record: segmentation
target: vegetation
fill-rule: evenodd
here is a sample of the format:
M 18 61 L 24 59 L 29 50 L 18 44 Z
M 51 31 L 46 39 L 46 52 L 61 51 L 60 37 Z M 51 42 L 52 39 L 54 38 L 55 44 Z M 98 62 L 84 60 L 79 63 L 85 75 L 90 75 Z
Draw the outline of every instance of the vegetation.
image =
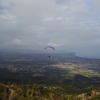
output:
M 100 98 L 100 88 L 97 89 L 99 90 L 94 90 L 94 87 L 91 87 L 90 89 L 90 87 L 83 89 L 82 90 L 76 87 L 68 86 L 61 86 L 55 85 L 57 86 L 42 84 L 20 84 L 8 82 L 9 83 L 0 83 L 0 100 L 7 100 L 5 99 L 9 100 L 7 99 L 12 100 L 82 100 L 82 98 L 88 98 L 85 100 L 88 100 L 91 95 L 91 99 L 89 100 L 99 100 Z M 92 96 L 92 90 L 97 91 L 94 93 L 99 93 Z

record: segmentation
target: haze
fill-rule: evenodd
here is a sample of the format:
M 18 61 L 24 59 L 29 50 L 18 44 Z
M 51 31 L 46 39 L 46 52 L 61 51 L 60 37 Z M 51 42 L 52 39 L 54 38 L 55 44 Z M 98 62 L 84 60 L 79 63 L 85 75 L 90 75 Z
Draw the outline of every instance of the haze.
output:
M 44 47 L 48 45 L 54 46 L 57 50 L 54 52 L 59 51 L 76 52 L 76 55 L 80 56 L 89 57 L 93 57 L 100 58 L 100 4 L 100 0 L 0 0 L 0 49 L 4 49 L 6 50 L 10 49 L 19 50 L 44 50 Z

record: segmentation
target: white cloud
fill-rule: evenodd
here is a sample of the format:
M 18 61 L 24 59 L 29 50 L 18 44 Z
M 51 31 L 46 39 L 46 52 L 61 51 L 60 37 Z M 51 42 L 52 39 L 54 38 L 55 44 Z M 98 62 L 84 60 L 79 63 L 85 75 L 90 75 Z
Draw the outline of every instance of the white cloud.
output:
M 22 43 L 22 41 L 16 38 L 16 39 L 13 40 L 11 44 L 14 45 L 21 45 Z
M 51 21 L 55 20 L 51 17 L 44 19 L 44 21 Z
M 52 43 L 47 43 L 47 45 L 50 45 L 56 47 L 60 45 L 53 43 Z
M 0 14 L 0 18 L 3 19 L 7 20 L 11 20 L 15 19 L 15 16 L 14 16 L 10 14 L 6 11 L 4 11 L 3 14 Z
M 69 20 L 74 19 L 72 17 L 68 18 L 68 17 L 64 19 Z
M 23 42 L 19 39 L 17 38 L 14 39 L 11 41 L 12 40 L 8 41 L 7 41 L 3 43 L 4 47 L 10 48 L 8 47 L 12 48 L 10 49 L 18 47 L 23 47 L 27 44 Z M 1 44 L 1 46 L 2 46 L 2 45 Z
M 67 9 L 68 7 L 67 6 L 63 6 L 62 9 Z
M 55 19 L 59 20 L 63 20 L 63 18 L 61 17 L 59 17 Z

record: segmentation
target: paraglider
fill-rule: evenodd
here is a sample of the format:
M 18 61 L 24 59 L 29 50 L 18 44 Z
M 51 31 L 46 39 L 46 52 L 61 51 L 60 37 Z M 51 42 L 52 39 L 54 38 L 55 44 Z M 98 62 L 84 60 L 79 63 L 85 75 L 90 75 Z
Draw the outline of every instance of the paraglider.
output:
M 51 48 L 51 49 L 55 51 L 55 48 L 51 46 L 46 46 L 45 49 Z M 50 58 L 50 56 L 47 57 Z

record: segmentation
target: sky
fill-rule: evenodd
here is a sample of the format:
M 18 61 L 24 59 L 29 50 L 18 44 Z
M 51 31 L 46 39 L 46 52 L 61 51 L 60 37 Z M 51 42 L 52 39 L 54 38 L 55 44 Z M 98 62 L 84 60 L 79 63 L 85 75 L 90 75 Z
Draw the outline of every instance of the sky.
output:
M 44 50 L 44 47 L 48 45 L 51 46 L 55 47 L 55 52 L 57 51 L 76 52 L 76 55 L 80 56 L 89 57 L 100 57 L 100 4 L 100 0 L 0 0 L 0 49 L 4 49 L 9 50 L 7 49 L 24 50 Z

